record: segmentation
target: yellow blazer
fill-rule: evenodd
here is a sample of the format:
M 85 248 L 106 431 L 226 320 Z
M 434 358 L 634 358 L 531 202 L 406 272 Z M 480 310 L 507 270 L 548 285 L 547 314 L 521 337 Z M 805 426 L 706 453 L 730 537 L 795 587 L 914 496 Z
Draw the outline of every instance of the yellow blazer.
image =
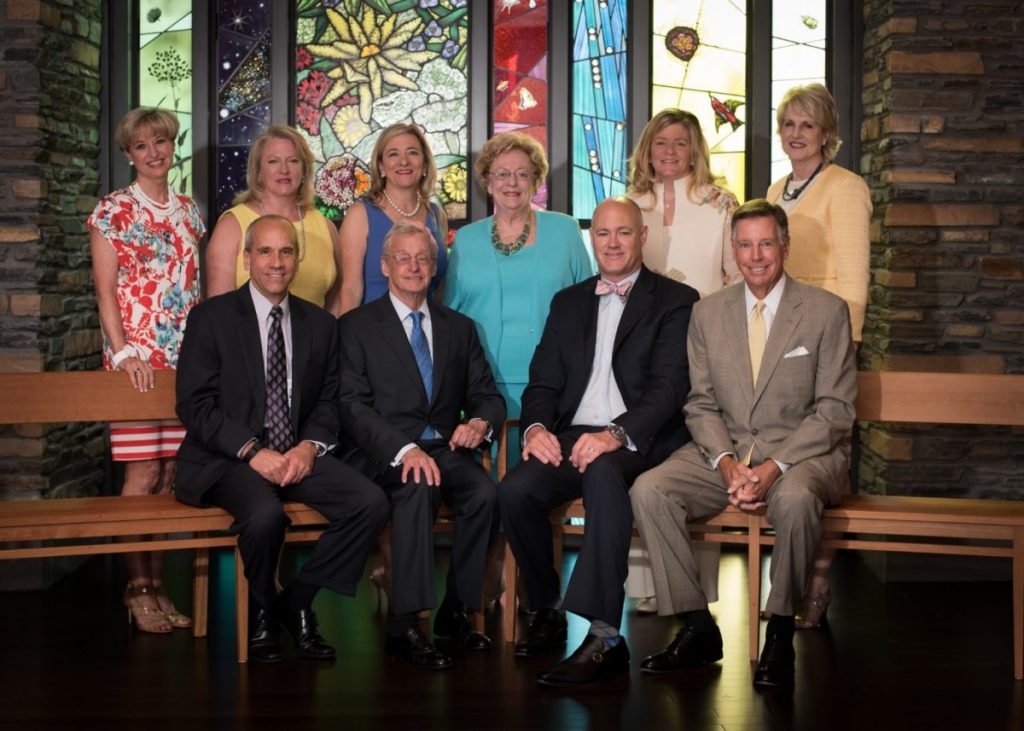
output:
M 800 198 L 789 214 L 790 250 L 785 269 L 790 276 L 801 282 L 822 288 L 839 296 L 846 301 L 850 311 L 853 341 L 860 343 L 862 337 L 870 274 L 870 247 L 869 228 L 872 206 L 868 187 L 860 176 L 834 164 L 828 166 Z M 766 197 L 771 202 L 778 203 L 785 185 L 785 177 L 775 182 L 769 189 Z

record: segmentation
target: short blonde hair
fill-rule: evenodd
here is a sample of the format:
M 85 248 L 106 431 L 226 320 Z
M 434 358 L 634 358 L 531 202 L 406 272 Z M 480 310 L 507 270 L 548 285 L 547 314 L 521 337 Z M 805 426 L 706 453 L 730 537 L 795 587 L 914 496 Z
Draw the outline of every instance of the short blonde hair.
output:
M 528 158 L 532 167 L 531 192 L 531 197 L 536 194 L 549 171 L 549 164 L 544 150 L 538 141 L 529 136 L 518 132 L 510 131 L 494 135 L 483 145 L 474 162 L 474 172 L 480 185 L 486 189 L 487 185 L 487 177 L 494 159 L 507 152 L 517 150 L 523 152 Z
M 779 104 L 776 115 L 778 128 L 777 132 L 780 136 L 785 115 L 791 110 L 812 118 L 822 129 L 825 139 L 821 152 L 824 159 L 829 162 L 834 158 L 842 142 L 838 135 L 838 112 L 833 98 L 825 86 L 816 83 L 803 86 L 797 86 L 788 90 Z
M 163 109 L 146 107 L 139 107 L 127 113 L 120 121 L 115 132 L 115 142 L 121 150 L 126 152 L 132 141 L 138 137 L 142 130 L 147 129 L 156 135 L 167 137 L 176 145 L 180 124 L 179 120 L 173 113 Z
M 686 193 L 692 198 L 694 190 L 699 190 L 716 182 L 710 170 L 710 151 L 697 117 L 692 113 L 676 108 L 668 108 L 659 112 L 647 123 L 629 160 L 629 181 L 628 194 L 643 195 L 652 192 L 657 179 L 651 159 L 654 139 L 661 131 L 674 124 L 679 124 L 688 132 L 690 139 L 690 162 L 691 172 L 689 188 Z
M 405 134 L 410 134 L 418 140 L 424 157 L 425 173 L 420 181 L 419 192 L 423 201 L 428 201 L 433 195 L 437 177 L 437 170 L 435 160 L 424 133 L 418 126 L 411 124 L 394 124 L 381 131 L 376 141 L 371 155 L 370 172 L 371 183 L 366 195 L 375 201 L 379 201 L 386 185 L 386 181 L 379 171 L 386 145 L 396 137 Z
M 278 124 L 271 126 L 254 141 L 249 152 L 246 177 L 247 189 L 238 193 L 233 203 L 236 205 L 260 199 L 265 189 L 260 174 L 260 164 L 264 149 L 271 139 L 283 139 L 292 142 L 303 166 L 302 177 L 296 193 L 297 204 L 308 206 L 313 203 L 313 170 L 314 160 L 313 155 L 305 139 L 294 128 Z

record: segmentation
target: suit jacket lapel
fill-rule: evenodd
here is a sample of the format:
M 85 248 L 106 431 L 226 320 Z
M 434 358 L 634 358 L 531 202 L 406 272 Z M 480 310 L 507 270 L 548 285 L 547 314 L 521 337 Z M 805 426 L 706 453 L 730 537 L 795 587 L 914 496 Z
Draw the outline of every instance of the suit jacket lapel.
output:
M 792 338 L 802 318 L 801 308 L 802 300 L 792 279 L 786 281 L 785 288 L 767 340 L 759 377 L 754 390 L 754 397 L 755 401 L 760 398 L 773 373 Z
M 729 315 L 722 324 L 725 342 L 735 344 L 738 375 L 743 384 L 743 393 L 749 403 L 752 407 L 754 395 L 754 386 L 748 341 L 748 315 L 746 311 L 745 292 L 745 286 L 739 285 L 729 290 L 729 295 L 728 307 Z
M 258 409 L 262 424 L 266 398 L 266 369 L 259 324 L 247 281 L 236 293 L 240 324 L 237 332 L 246 372 L 253 387 L 253 393 L 258 400 Z
M 290 412 L 293 428 L 298 432 L 298 417 L 301 407 L 302 384 L 311 353 L 312 337 L 306 311 L 297 303 L 295 298 L 291 298 L 290 313 L 292 344 L 292 382 Z
M 642 266 L 640 274 L 630 292 L 616 331 L 613 349 L 613 354 L 617 353 L 622 343 L 653 302 L 654 280 L 650 272 Z
M 422 377 L 417 366 L 407 334 L 389 297 L 384 295 L 369 306 L 376 308 L 374 314 L 380 325 L 380 334 L 382 339 L 394 353 L 398 362 L 406 372 L 411 383 L 418 384 L 420 390 L 424 395 L 424 399 L 428 400 L 423 388 Z
M 450 329 L 448 319 L 440 309 L 428 303 L 430 313 L 433 345 L 432 353 L 433 367 L 433 391 L 428 402 L 433 403 L 438 396 L 443 379 L 445 367 L 448 359 L 448 351 L 450 340 Z

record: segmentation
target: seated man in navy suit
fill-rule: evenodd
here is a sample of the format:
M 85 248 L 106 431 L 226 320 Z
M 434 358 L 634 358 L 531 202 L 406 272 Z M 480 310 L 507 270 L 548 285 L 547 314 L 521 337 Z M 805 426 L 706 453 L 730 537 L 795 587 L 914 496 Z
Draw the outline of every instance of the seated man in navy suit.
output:
M 689 438 L 680 412 L 689 387 L 685 342 L 692 304 L 699 298 L 694 289 L 647 270 L 641 261 L 647 231 L 639 207 L 627 198 L 605 199 L 594 211 L 590 233 L 600 275 L 561 291 L 553 299 L 545 330 L 530 365 L 530 381 L 522 397 L 523 461 L 505 477 L 498 492 L 502 523 L 525 582 L 531 608 L 537 610 L 524 639 L 514 647 L 517 657 L 540 657 L 557 651 L 566 640 L 566 609 L 591 621 L 590 633 L 574 654 L 537 678 L 542 685 L 575 686 L 609 679 L 629 671 L 629 650 L 619 633 L 632 525 L 629 491 L 635 476 L 659 463 Z M 555 506 L 583 496 L 587 511 L 585 537 L 563 602 L 560 598 L 558 574 L 554 571 L 549 513 Z
M 435 619 L 435 635 L 451 638 L 466 649 L 485 650 L 492 646 L 489 638 L 474 630 L 465 609 L 479 609 L 486 553 L 497 524 L 495 485 L 474 458 L 474 453 L 504 422 L 506 410 L 481 346 L 473 321 L 457 312 L 429 301 L 426 293 L 436 269 L 436 245 L 430 232 L 419 224 L 404 221 L 392 227 L 384 239 L 381 268 L 388 281 L 388 294 L 344 315 L 339 321 L 342 362 L 340 408 L 344 444 L 338 454 L 378 483 L 392 504 L 392 575 L 386 655 L 429 670 L 451 667 L 452 659 L 436 649 L 419 627 L 417 612 L 435 606 L 432 524 L 442 499 L 454 512 L 455 535 L 445 597 Z
M 258 218 L 246 232 L 243 257 L 251 279 L 239 289 L 202 302 L 190 312 L 178 364 L 176 412 L 188 432 L 178 454 L 176 494 L 180 501 L 197 506 L 219 505 L 235 518 L 240 552 L 249 584 L 253 615 L 249 643 L 250 657 L 261 662 L 277 662 L 284 658 L 276 636 L 279 623 L 287 629 L 299 655 L 330 660 L 336 653 L 320 636 L 311 607 L 313 597 L 322 585 L 346 595 L 354 595 L 373 542 L 387 520 L 388 506 L 374 484 L 349 467 L 324 455 L 335 445 L 338 428 L 337 398 L 339 379 L 336 322 L 326 311 L 287 292 L 298 266 L 296 234 L 290 220 L 272 215 Z M 275 572 L 288 521 L 281 501 L 300 501 L 320 511 L 330 523 L 296 579 L 279 596 Z

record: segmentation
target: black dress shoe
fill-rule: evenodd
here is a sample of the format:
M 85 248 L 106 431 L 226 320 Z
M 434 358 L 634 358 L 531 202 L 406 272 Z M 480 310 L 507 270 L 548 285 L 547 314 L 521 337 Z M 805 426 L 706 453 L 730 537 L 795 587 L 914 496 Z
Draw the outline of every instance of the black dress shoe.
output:
M 791 638 L 787 639 L 783 638 L 778 635 L 773 634 L 767 636 L 765 645 L 755 670 L 753 681 L 755 686 L 776 687 L 791 684 L 794 678 L 795 654 Z
M 630 654 L 624 637 L 612 648 L 606 647 L 603 639 L 589 633 L 578 649 L 569 657 L 537 677 L 537 684 L 554 687 L 575 687 L 609 680 L 621 674 L 629 674 Z
M 406 629 L 398 638 L 388 634 L 385 641 L 384 651 L 386 656 L 421 668 L 436 670 L 446 669 L 452 667 L 453 661 L 434 647 L 420 629 L 416 627 Z
M 557 652 L 564 646 L 567 638 L 567 621 L 563 612 L 548 607 L 537 611 L 531 619 L 526 632 L 526 637 L 515 645 L 514 654 L 518 657 L 532 658 L 548 656 Z
M 439 611 L 434 621 L 434 633 L 436 637 L 450 639 L 463 648 L 480 651 L 492 649 L 493 645 L 491 639 L 484 634 L 474 629 L 473 625 L 467 613 L 463 608 L 453 611 Z
M 279 628 L 268 609 L 258 608 L 254 613 L 250 623 L 249 646 L 249 657 L 256 661 L 264 663 L 277 663 L 283 661 L 284 657 L 281 646 L 277 638 Z
M 312 610 L 307 608 L 297 612 L 293 611 L 282 610 L 277 613 L 279 621 L 291 638 L 295 649 L 298 655 L 309 658 L 329 660 L 335 658 L 335 649 L 329 645 L 318 631 L 316 616 Z
M 696 667 L 716 662 L 723 657 L 721 634 L 717 625 L 712 624 L 708 627 L 700 630 L 690 626 L 683 627 L 676 635 L 664 651 L 646 657 L 641 663 L 641 669 L 646 672 L 657 673 L 671 672 L 684 667 Z

